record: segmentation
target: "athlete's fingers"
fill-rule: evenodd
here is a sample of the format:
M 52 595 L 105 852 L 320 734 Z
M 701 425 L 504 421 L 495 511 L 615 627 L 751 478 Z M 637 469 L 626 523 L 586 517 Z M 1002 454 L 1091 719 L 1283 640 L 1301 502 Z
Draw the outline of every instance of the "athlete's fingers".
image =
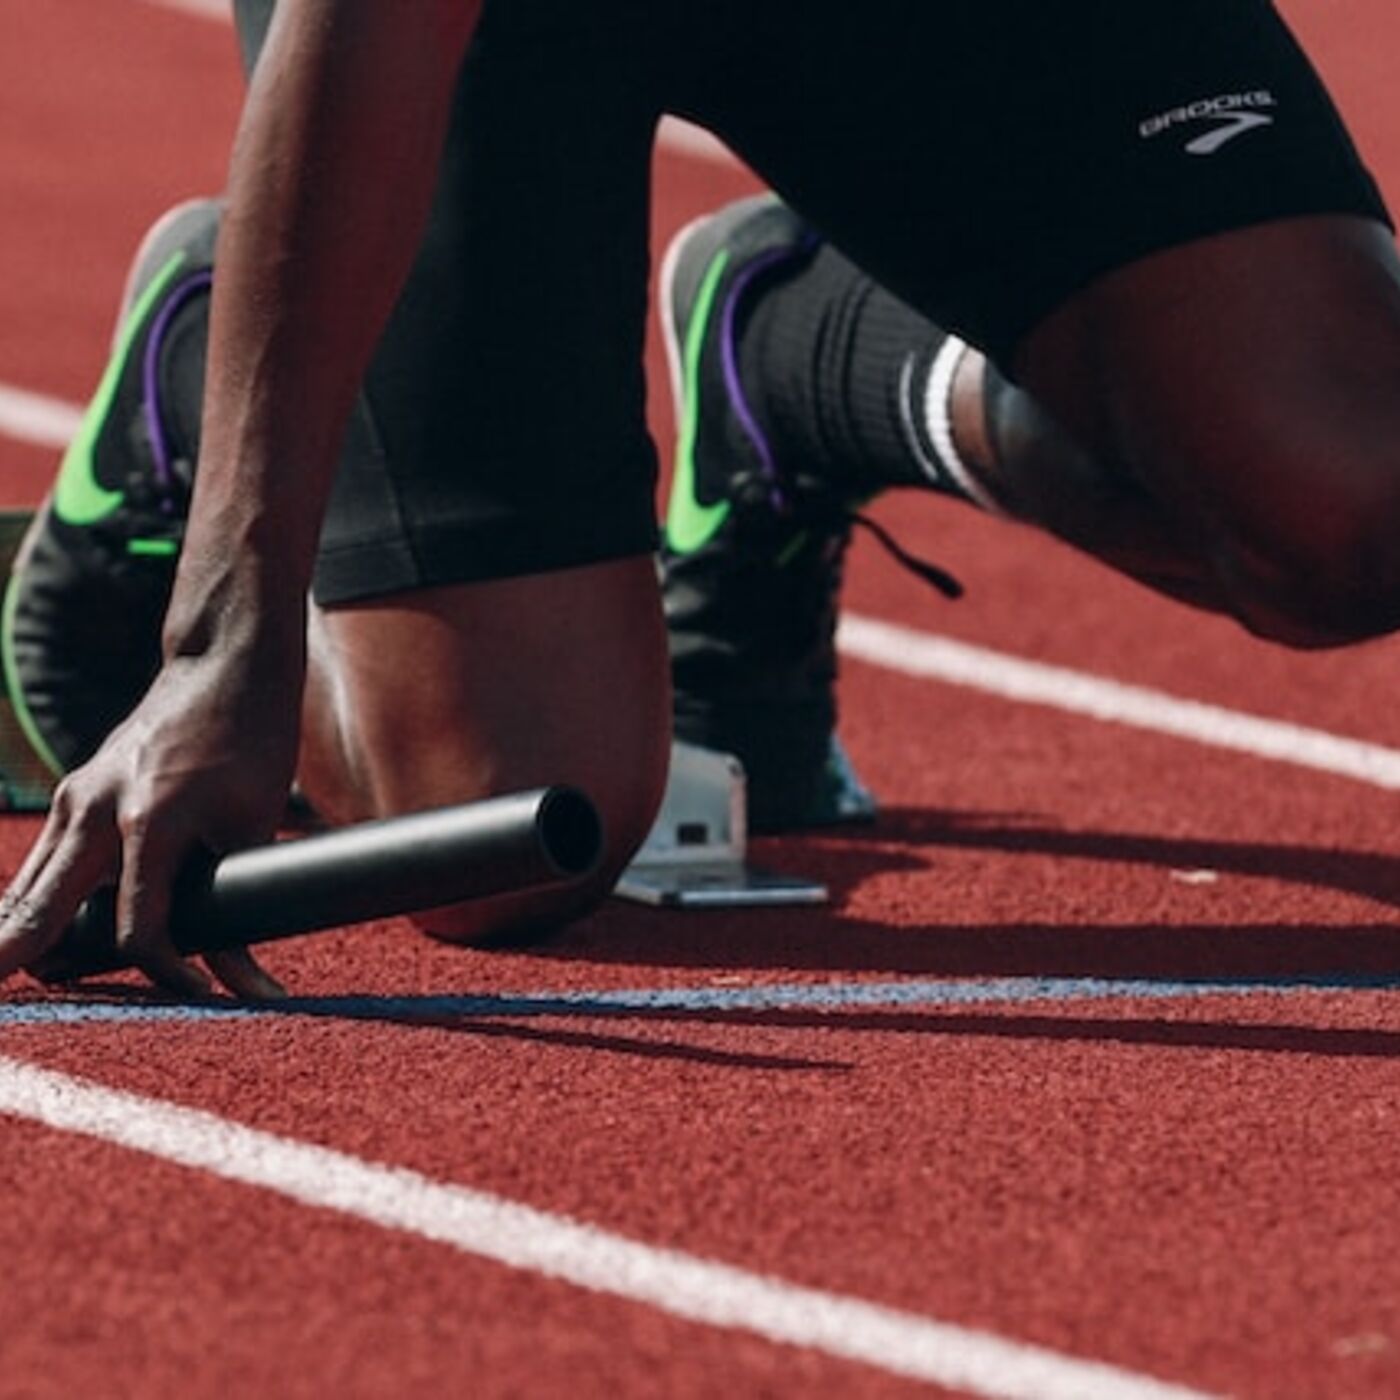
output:
M 185 959 L 167 942 L 148 937 L 128 940 L 122 947 L 129 962 L 147 976 L 154 985 L 183 999 L 202 1000 L 214 995 L 214 985 L 208 976 L 193 963 Z
M 36 960 L 60 939 L 85 899 L 114 877 L 121 853 L 114 826 L 91 814 L 68 825 L 61 841 L 48 853 L 42 867 L 32 871 L 23 889 L 10 900 L 0 927 L 0 978 Z
M 44 826 L 20 867 L 0 898 L 0 926 L 8 920 L 12 908 L 21 903 L 58 846 L 61 836 L 61 827 L 49 820 Z
M 70 787 L 66 783 L 60 785 L 54 795 L 49 812 L 39 834 L 0 900 L 0 927 L 8 919 L 10 909 L 24 900 L 31 886 L 58 847 L 70 822 L 73 806 Z
M 7 905 L 0 929 L 0 981 L 32 962 L 43 953 L 48 945 L 43 929 L 28 898 L 24 897 L 7 897 Z
M 253 1001 L 281 1000 L 288 996 L 287 989 L 261 966 L 248 949 L 239 947 L 206 954 L 204 961 L 219 982 L 229 991 L 241 999 Z
M 128 959 L 160 987 L 183 997 L 202 998 L 213 995 L 213 984 L 202 970 L 180 956 L 167 935 L 172 891 L 181 860 L 189 852 L 173 836 L 143 814 L 124 818 L 125 847 L 116 905 L 116 943 Z

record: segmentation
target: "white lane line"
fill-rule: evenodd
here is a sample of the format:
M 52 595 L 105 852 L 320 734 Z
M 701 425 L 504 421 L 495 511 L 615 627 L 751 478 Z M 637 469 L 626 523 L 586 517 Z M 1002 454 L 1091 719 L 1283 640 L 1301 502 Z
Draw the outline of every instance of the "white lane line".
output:
M 678 118 L 666 117 L 662 121 L 658 134 L 658 144 L 669 152 L 716 164 L 736 166 L 740 163 L 720 140 L 704 129 Z M 232 0 L 145 0 L 150 4 L 204 18 L 228 22 L 231 18 Z
M 93 1138 L 422 1238 L 506 1265 L 642 1304 L 700 1324 L 751 1332 L 776 1343 L 808 1348 L 895 1374 L 982 1396 L 1023 1400 L 1193 1400 L 1199 1393 L 1121 1370 L 853 1299 L 802 1287 L 682 1253 L 650 1246 L 507 1200 L 243 1126 L 206 1113 L 125 1093 L 0 1057 L 0 1112 Z
M 196 15 L 204 18 L 225 21 L 231 20 L 233 0 L 147 0 L 159 7 Z
M 75 433 L 81 420 L 82 410 L 67 402 L 0 383 L 0 436 L 47 448 L 63 449 Z
M 839 624 L 838 643 L 843 655 L 914 677 L 968 687 L 1020 703 L 1042 705 L 1100 721 L 1113 722 L 1352 779 L 1389 790 L 1400 789 L 1400 751 L 1288 723 L 1267 719 L 1060 667 L 1026 660 L 871 618 L 846 613 Z

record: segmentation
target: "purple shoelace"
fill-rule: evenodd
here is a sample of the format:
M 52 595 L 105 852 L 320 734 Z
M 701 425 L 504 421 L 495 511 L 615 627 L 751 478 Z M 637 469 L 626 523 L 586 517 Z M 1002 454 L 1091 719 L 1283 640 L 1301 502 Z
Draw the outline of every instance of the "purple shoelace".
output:
M 775 510 L 785 511 L 789 504 L 781 473 L 768 438 L 759 423 L 742 385 L 739 372 L 737 323 L 740 305 L 746 292 L 761 275 L 785 263 L 806 257 L 817 240 L 815 235 L 809 235 L 794 246 L 777 248 L 757 257 L 740 272 L 729 289 L 722 313 L 720 332 L 721 363 L 726 390 L 732 409 L 755 449 L 768 485 L 771 503 Z
M 208 291 L 212 284 L 212 271 L 206 268 L 187 275 L 174 285 L 152 324 L 143 359 L 143 409 L 157 484 L 163 494 L 162 509 L 168 514 L 174 507 L 173 497 L 175 478 L 170 448 L 161 417 L 159 373 L 160 355 L 174 319 L 193 298 Z

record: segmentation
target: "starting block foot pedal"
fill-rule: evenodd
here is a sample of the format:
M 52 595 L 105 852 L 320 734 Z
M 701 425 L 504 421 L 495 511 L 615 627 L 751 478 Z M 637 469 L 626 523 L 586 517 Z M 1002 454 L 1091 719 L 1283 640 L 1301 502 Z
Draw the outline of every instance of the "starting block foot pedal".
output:
M 757 869 L 747 863 L 747 795 L 744 768 L 736 757 L 676 741 L 672 747 L 669 778 L 660 813 L 644 845 L 617 884 L 615 892 L 623 898 L 655 906 L 687 908 L 730 908 L 821 904 L 829 898 L 826 886 L 819 882 Z

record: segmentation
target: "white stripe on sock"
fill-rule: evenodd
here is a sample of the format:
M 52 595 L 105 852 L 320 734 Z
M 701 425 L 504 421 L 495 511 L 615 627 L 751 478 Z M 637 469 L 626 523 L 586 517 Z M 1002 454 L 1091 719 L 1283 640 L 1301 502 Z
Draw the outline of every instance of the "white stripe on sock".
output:
M 951 402 L 955 373 L 969 347 L 960 338 L 950 335 L 939 348 L 930 367 L 924 398 L 924 421 L 928 437 L 936 453 L 941 474 L 953 483 L 963 495 L 984 510 L 995 515 L 1004 515 L 1005 511 L 976 476 L 956 445 L 952 424 Z

